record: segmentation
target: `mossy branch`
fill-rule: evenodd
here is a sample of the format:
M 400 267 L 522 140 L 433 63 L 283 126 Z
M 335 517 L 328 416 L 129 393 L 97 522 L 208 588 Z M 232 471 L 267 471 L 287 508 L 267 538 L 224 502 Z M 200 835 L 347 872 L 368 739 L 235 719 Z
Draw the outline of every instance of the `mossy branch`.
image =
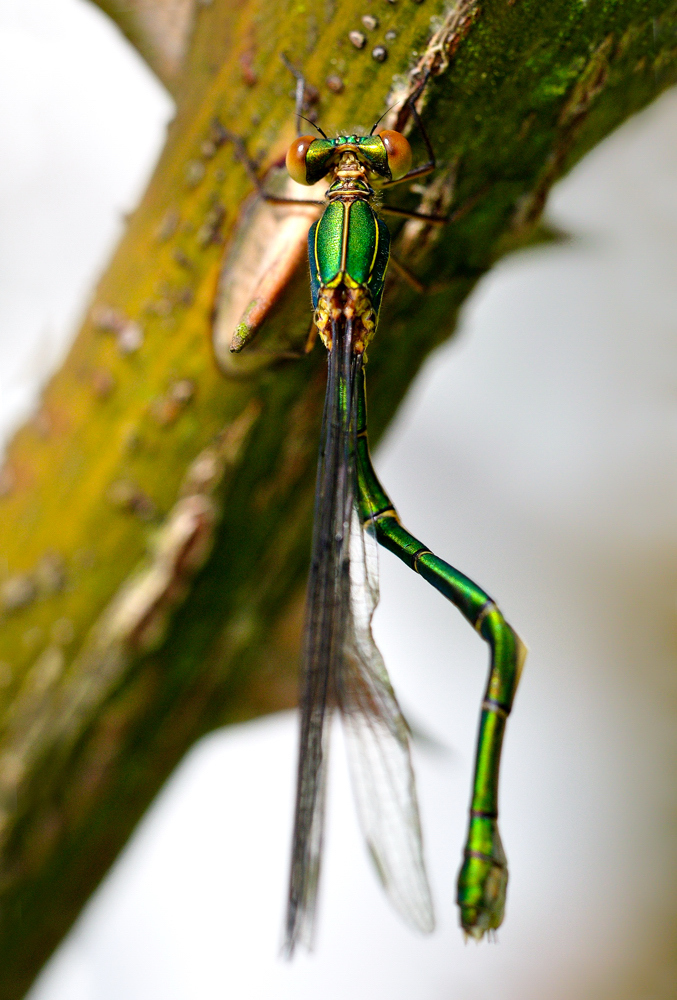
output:
M 453 224 L 435 232 L 411 222 L 393 229 L 396 251 L 431 289 L 420 295 L 392 274 L 369 361 L 370 425 L 375 439 L 383 431 L 427 354 L 452 333 L 461 302 L 498 256 L 532 238 L 551 184 L 591 148 L 677 77 L 677 2 L 555 0 L 472 0 L 383 3 L 373 32 L 362 25 L 363 4 L 346 0 L 323 6 L 282 4 L 274 0 L 213 1 L 194 16 L 177 70 L 157 69 L 176 97 L 178 111 L 152 181 L 106 273 L 68 358 L 46 389 L 37 415 L 15 436 L 0 478 L 0 548 L 7 567 L 1 586 L 0 681 L 3 685 L 0 736 L 0 1000 L 19 999 L 111 864 L 151 799 L 190 744 L 210 727 L 290 706 L 295 696 L 301 595 L 309 545 L 312 488 L 325 365 L 320 349 L 300 362 L 253 358 L 225 377 L 215 363 L 211 332 L 223 251 L 231 277 L 239 255 L 231 248 L 252 231 L 251 184 L 223 129 L 240 134 L 263 169 L 277 162 L 293 135 L 292 81 L 279 56 L 285 52 L 320 92 L 319 111 L 324 130 L 371 125 L 394 97 L 403 98 L 429 70 L 423 113 L 439 158 L 439 169 L 422 199 L 427 206 L 453 212 Z M 307 332 L 310 311 L 304 264 L 299 267 L 265 327 L 267 344 L 292 342 Z M 142 5 L 100 1 L 141 49 L 150 53 L 152 32 L 142 27 Z M 401 205 L 416 207 L 421 193 L 403 191 Z M 349 40 L 351 30 L 366 35 L 362 49 Z M 388 49 L 385 63 L 372 57 L 376 44 Z M 420 139 L 412 132 L 415 155 L 425 156 Z

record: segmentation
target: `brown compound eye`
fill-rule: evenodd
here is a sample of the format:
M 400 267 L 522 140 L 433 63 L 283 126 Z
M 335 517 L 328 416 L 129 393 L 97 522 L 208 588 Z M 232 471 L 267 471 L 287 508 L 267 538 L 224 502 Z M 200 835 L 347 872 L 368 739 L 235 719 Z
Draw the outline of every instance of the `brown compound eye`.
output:
M 379 134 L 385 146 L 388 158 L 388 164 L 394 181 L 401 178 L 409 171 L 411 166 L 412 154 L 409 142 L 401 133 L 391 130 L 383 130 Z
M 287 153 L 286 158 L 286 166 L 289 174 L 294 181 L 300 184 L 306 185 L 310 184 L 306 178 L 306 154 L 309 147 L 316 138 L 311 135 L 303 135 L 294 140 Z

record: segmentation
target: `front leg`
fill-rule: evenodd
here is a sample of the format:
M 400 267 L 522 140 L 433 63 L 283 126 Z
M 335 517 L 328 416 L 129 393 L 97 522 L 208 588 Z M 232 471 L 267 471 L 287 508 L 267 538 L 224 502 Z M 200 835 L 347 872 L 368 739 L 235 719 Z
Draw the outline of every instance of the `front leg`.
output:
M 458 878 L 457 902 L 460 908 L 461 925 L 466 933 L 477 939 L 500 926 L 504 915 L 508 870 L 498 828 L 498 786 L 501 750 L 505 728 L 526 653 L 526 648 L 491 598 L 471 580 L 430 551 L 401 525 L 396 511 L 376 476 L 369 453 L 367 430 L 364 379 L 362 374 L 357 443 L 358 499 L 362 518 L 374 527 L 378 541 L 422 576 L 455 605 L 490 646 L 490 672 L 481 712 L 469 823 L 463 863 Z
M 254 339 L 292 278 L 306 252 L 306 242 L 308 230 L 324 204 L 324 200 L 290 197 L 269 191 L 259 174 L 257 165 L 249 157 L 244 140 L 239 136 L 220 126 L 221 140 L 231 142 L 237 157 L 260 196 L 267 204 L 285 206 L 296 210 L 295 217 L 291 215 L 275 229 L 259 248 L 253 266 L 247 269 L 246 279 L 254 274 L 246 307 L 240 314 L 230 340 L 229 353 L 238 354 Z M 302 74 L 294 68 L 283 53 L 282 60 L 296 80 L 296 118 L 298 124 L 304 117 L 302 112 L 318 98 L 317 90 L 308 86 Z M 276 358 L 301 357 L 303 352 L 293 351 L 274 351 Z M 314 326 L 307 339 L 305 353 L 310 350 L 314 341 Z M 227 362 L 220 365 L 226 370 L 230 367 Z M 217 357 L 221 359 L 221 352 L 216 350 Z M 215 341 L 221 338 L 215 333 Z
M 221 344 L 228 338 L 228 354 L 238 354 L 254 340 L 306 257 L 308 232 L 312 224 L 319 216 L 324 201 L 280 196 L 266 190 L 257 174 L 255 166 L 247 156 L 243 141 L 230 133 L 224 133 L 235 147 L 238 156 L 265 203 L 284 206 L 290 210 L 282 214 L 251 207 L 241 220 L 231 245 L 234 251 L 228 254 L 224 262 L 215 301 L 213 321 L 213 336 L 216 354 L 222 369 L 229 374 L 232 367 Z M 274 357 L 303 356 L 297 351 L 276 351 Z M 296 187 L 288 177 L 285 185 Z

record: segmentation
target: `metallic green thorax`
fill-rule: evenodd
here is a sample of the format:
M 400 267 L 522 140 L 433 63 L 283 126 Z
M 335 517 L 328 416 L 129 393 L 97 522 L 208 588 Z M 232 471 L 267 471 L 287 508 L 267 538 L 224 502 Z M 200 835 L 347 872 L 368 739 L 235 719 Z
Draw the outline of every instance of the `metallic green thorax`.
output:
M 351 198 L 331 201 L 320 220 L 312 226 L 309 235 L 309 258 L 313 307 L 317 309 L 320 289 L 336 287 L 341 281 L 351 287 L 365 286 L 368 290 L 374 312 L 378 315 L 389 256 L 390 237 L 387 226 L 376 215 L 370 204 L 364 200 Z
M 335 289 L 351 289 L 356 315 L 355 350 L 363 351 L 375 331 L 389 256 L 390 239 L 387 226 L 377 217 L 373 207 L 374 191 L 368 180 L 387 180 L 391 176 L 384 144 L 379 136 L 351 137 L 332 139 L 319 139 L 310 144 L 306 156 L 306 171 L 309 180 L 319 178 L 332 171 L 334 177 L 327 192 L 328 204 L 320 220 L 309 231 L 309 256 L 312 298 L 316 325 L 327 347 L 331 344 L 331 314 L 336 305 Z

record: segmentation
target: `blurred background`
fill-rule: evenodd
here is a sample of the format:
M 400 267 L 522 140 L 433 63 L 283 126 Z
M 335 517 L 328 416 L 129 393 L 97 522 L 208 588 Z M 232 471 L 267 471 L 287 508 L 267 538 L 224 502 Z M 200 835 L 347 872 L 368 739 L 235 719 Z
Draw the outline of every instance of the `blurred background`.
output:
M 379 472 L 410 530 L 493 593 L 530 648 L 504 751 L 501 828 L 512 871 L 507 916 L 497 944 L 464 945 L 454 906 L 479 705 L 486 676 L 485 646 L 443 599 L 386 552 L 381 555 L 382 598 L 374 629 L 406 714 L 437 746 L 420 743 L 414 753 L 438 929 L 428 940 L 412 934 L 387 907 L 359 838 L 339 731 L 334 734 L 327 845 L 316 950 L 288 965 L 278 958 L 287 874 L 296 747 L 296 718 L 288 713 L 215 733 L 195 747 L 162 792 L 127 849 L 29 995 L 32 1000 L 209 1000 L 229 996 L 243 1000 L 340 1000 L 591 998 L 677 998 L 677 671 L 677 280 L 677 93 L 670 92 L 602 144 L 555 189 L 547 218 L 571 237 L 506 259 L 482 282 L 466 307 L 457 337 L 431 358 L 375 458 Z M 1 0 L 0 27 L 0 430 L 2 444 L 34 405 L 42 385 L 65 352 L 94 284 L 150 174 L 172 111 L 171 100 L 111 24 L 84 0 Z

